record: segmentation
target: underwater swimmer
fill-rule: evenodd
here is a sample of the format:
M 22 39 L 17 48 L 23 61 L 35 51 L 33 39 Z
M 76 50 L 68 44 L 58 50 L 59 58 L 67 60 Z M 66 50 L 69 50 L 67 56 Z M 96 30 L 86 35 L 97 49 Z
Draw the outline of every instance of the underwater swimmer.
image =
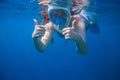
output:
M 87 20 L 85 20 L 77 14 L 75 15 L 71 15 L 70 18 L 71 16 L 71 21 L 69 26 L 72 26 L 70 27 L 67 26 L 65 27 L 60 31 L 62 31 L 61 34 L 64 35 L 65 39 L 67 39 L 70 40 L 68 39 L 75 41 L 75 42 L 77 46 L 78 51 L 81 53 L 85 54 L 87 49 L 86 46 L 86 36 L 85 29 L 87 25 L 88 27 L 88 23 L 85 21 Z M 53 34 L 56 30 L 54 26 L 51 21 L 52 20 L 48 20 L 44 26 L 46 27 L 43 27 L 43 25 L 40 25 L 38 24 L 37 20 L 34 19 L 35 25 L 35 30 L 34 30 L 32 35 L 33 39 L 34 42 L 37 49 L 41 52 L 45 51 L 46 47 L 47 48 L 51 41 L 52 37 Z M 45 0 L 48 1 L 50 0 Z M 46 2 L 45 5 L 46 7 Z M 66 17 L 65 14 L 64 16 Z M 47 14 L 46 16 L 48 16 Z M 46 18 L 44 19 L 46 20 Z

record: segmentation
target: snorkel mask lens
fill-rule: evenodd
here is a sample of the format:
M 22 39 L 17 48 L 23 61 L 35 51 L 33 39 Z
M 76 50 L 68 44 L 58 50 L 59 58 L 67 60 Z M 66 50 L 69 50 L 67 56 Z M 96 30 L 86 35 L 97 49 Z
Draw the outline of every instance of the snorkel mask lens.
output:
M 67 26 L 68 25 L 66 25 L 68 21 L 68 17 L 66 16 L 68 16 L 67 12 L 66 12 L 61 9 L 57 10 L 52 10 L 48 13 L 50 13 L 49 19 L 50 17 L 51 22 L 55 25 L 59 25 L 59 29 L 62 29 Z
M 48 9 L 48 15 L 51 22 L 52 22 L 55 28 L 56 26 L 59 31 L 62 31 L 62 29 L 69 26 L 70 22 L 71 13 L 70 12 L 71 5 L 70 5 L 66 3 L 70 3 L 71 0 L 65 0 L 65 2 L 62 0 L 61 1 L 57 0 L 53 0 L 53 2 L 50 2 L 48 6 L 49 6 Z

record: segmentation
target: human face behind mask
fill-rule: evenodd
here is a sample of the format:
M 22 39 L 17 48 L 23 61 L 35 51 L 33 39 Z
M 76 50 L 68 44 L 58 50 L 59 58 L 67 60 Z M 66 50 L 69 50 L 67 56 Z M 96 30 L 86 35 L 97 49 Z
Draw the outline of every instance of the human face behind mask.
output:
M 53 24 L 55 29 L 57 29 L 58 32 L 62 31 L 62 29 L 69 26 L 70 22 L 71 12 L 70 11 L 71 5 L 68 5 L 68 2 L 69 4 L 71 0 L 66 0 L 65 2 L 58 0 L 53 1 L 55 0 L 52 1 L 54 2 L 50 2 L 48 6 L 48 12 L 49 18 L 52 23 Z
M 67 21 L 67 15 L 64 11 L 60 10 L 55 10 L 51 11 L 51 13 L 52 14 L 51 21 L 55 24 L 53 25 L 58 25 L 59 26 L 59 30 L 60 29 L 64 28 Z

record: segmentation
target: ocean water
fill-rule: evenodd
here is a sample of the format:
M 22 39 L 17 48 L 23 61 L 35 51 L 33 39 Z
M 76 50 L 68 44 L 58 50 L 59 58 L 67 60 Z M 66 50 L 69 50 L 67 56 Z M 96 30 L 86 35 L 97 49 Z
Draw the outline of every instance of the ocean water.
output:
M 86 55 L 84 56 L 80 55 L 76 50 L 76 48 L 73 42 L 68 42 L 68 44 L 66 48 L 64 45 L 65 41 L 64 39 L 59 37 L 55 34 L 54 36 L 55 42 L 49 46 L 45 52 L 46 53 L 39 53 L 35 48 L 31 36 L 34 29 L 33 17 L 34 18 L 36 18 L 39 22 L 41 19 L 37 12 L 39 9 L 36 1 L 28 0 L 0 0 L 0 80 L 120 80 L 120 9 L 119 4 L 120 6 L 120 0 L 96 0 L 97 8 L 97 18 L 100 31 L 98 34 L 93 34 L 89 29 L 87 32 L 87 41 L 88 51 Z

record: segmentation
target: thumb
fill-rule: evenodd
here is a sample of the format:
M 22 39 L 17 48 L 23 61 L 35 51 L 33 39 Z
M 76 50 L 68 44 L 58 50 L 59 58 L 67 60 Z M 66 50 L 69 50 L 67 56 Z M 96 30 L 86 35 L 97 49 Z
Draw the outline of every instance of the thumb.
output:
M 72 23 L 72 29 L 74 29 L 75 28 L 75 24 L 76 20 L 73 20 Z
M 37 20 L 35 19 L 33 19 L 35 26 L 35 30 L 37 30 L 39 24 Z
M 39 25 L 38 21 L 35 19 L 33 19 L 35 25 Z

